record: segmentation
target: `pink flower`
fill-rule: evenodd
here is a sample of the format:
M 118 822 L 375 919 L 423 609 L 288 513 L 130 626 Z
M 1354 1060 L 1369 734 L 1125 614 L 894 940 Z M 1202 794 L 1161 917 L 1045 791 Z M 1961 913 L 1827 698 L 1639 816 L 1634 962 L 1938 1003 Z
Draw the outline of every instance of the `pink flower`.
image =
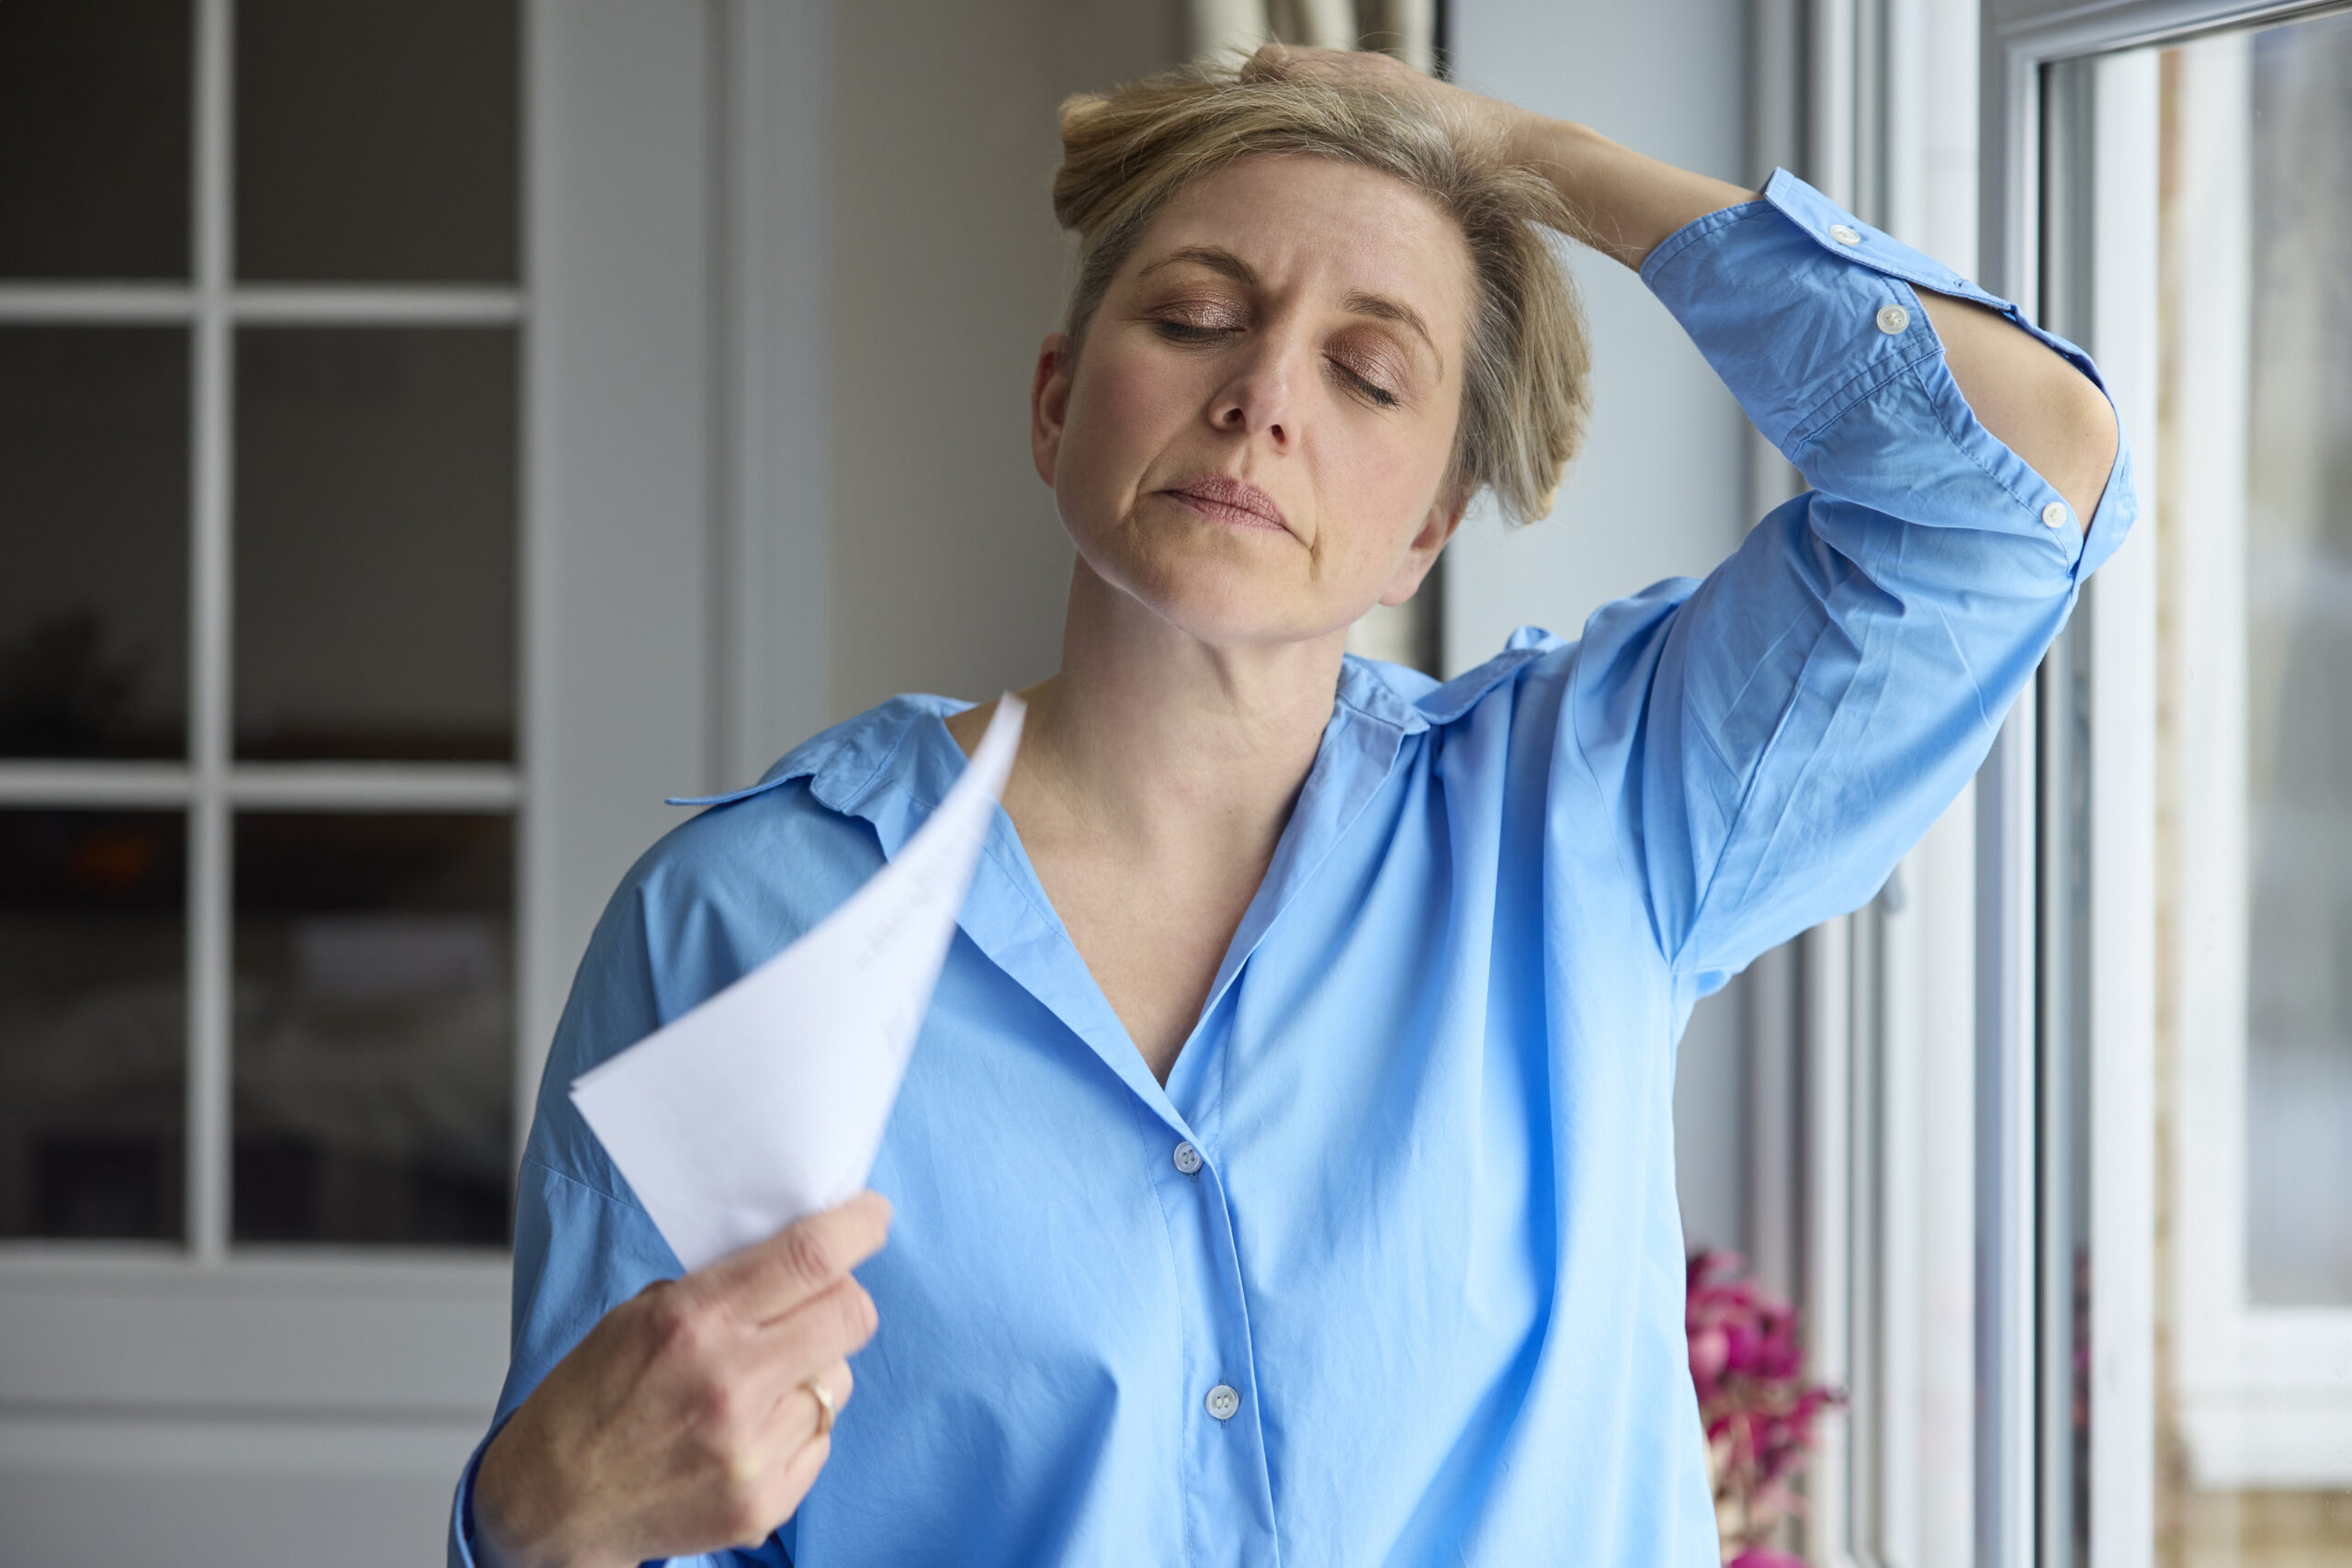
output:
M 1799 1500 L 1789 1488 L 1812 1451 L 1815 1419 L 1843 1402 L 1840 1393 L 1803 1380 L 1803 1350 L 1795 1309 L 1741 1276 L 1745 1260 L 1728 1252 L 1706 1251 L 1690 1258 L 1686 1285 L 1686 1331 L 1689 1359 L 1704 1431 L 1724 1547 L 1739 1568 L 1770 1568 L 1795 1561 L 1772 1554 L 1761 1546 L 1781 1518 L 1799 1510 Z
M 1690 1359 L 1694 1382 L 1703 1388 L 1710 1386 L 1724 1371 L 1730 1356 L 1730 1342 L 1727 1334 L 1721 1327 L 1707 1327 L 1691 1331 L 1689 1336 Z

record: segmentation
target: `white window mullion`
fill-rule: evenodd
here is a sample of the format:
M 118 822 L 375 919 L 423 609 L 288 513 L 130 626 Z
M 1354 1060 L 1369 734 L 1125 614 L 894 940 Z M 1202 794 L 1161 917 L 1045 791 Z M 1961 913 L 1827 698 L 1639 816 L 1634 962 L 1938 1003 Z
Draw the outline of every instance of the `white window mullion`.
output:
M 2035 1298 L 2037 1244 L 2034 1168 L 2036 998 L 2032 983 L 2036 958 L 2034 795 L 2037 764 L 2038 691 L 2030 682 L 2018 697 L 1977 779 L 1978 838 L 1975 1154 L 1977 1270 L 1975 1303 L 1975 1560 L 1988 1568 L 2031 1562 L 2035 1548 L 2036 1415 Z
M 85 324 L 179 323 L 190 321 L 196 310 L 194 291 L 175 284 L 0 284 L 0 323 Z
M 191 775 L 185 764 L 170 762 L 111 761 L 56 761 L 34 760 L 0 762 L 0 807 L 85 807 L 118 808 L 179 807 L 192 798 Z
M 517 769 L 504 764 L 369 762 L 350 763 L 249 762 L 229 767 L 220 785 L 230 807 L 244 808 L 353 812 L 509 812 L 520 806 L 522 791 Z
M 1810 65 L 1814 85 L 1809 118 L 1809 180 L 1834 201 L 1852 208 L 1856 201 L 1857 60 L 1857 0 L 1814 0 L 1811 7 Z
M 189 828 L 189 1049 L 187 1194 L 189 1246 L 200 1265 L 225 1259 L 230 1224 L 231 845 L 226 784 L 230 737 L 232 426 L 230 326 L 227 304 L 231 260 L 232 0 L 198 0 L 195 169 L 197 316 L 193 346 L 193 444 L 191 747 L 193 793 Z
M 433 286 L 361 287 L 298 285 L 235 288 L 224 295 L 229 313 L 237 322 L 346 326 L 467 326 L 518 324 L 524 317 L 524 294 L 516 288 Z
M 2156 989 L 2157 582 L 2158 404 L 2159 84 L 2157 57 L 2145 51 L 2099 61 L 2094 79 L 2092 265 L 2089 342 L 2115 398 L 2149 510 L 2140 525 L 2149 535 L 2111 560 L 2091 584 L 2089 765 L 2096 808 L 2089 814 L 2090 1064 L 2089 1541 L 2091 1568 L 2144 1568 L 2154 1560 L 2155 1511 Z
M 1851 1379 L 1851 1307 L 1854 1280 L 1851 1218 L 1853 1169 L 1853 916 L 1831 919 L 1803 935 L 1799 942 L 1801 1035 L 1804 1062 L 1804 1342 L 1807 1378 L 1840 1389 Z M 1816 1429 L 1816 1451 L 1805 1473 L 1804 1547 L 1807 1557 L 1819 1562 L 1842 1562 L 1850 1543 L 1849 1434 L 1844 1422 L 1829 1420 Z

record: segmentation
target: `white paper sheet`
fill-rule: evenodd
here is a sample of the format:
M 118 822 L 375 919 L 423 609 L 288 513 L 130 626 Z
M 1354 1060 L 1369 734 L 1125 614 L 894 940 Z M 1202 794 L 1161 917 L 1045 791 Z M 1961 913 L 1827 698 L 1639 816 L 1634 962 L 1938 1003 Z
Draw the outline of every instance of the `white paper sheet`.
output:
M 570 1095 L 684 1265 L 691 1271 L 855 1194 L 866 1181 L 1018 744 L 1025 705 L 1007 694 L 959 781 L 896 857 L 831 915 L 784 951 L 656 1032 L 576 1078 Z

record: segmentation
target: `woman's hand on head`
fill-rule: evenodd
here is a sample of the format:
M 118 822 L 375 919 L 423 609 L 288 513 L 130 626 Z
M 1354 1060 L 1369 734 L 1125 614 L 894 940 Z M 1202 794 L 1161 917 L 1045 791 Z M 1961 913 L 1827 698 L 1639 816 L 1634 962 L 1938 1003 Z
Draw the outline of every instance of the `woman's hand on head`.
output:
M 1434 79 L 1390 57 L 1368 51 L 1291 48 L 1275 43 L 1259 51 L 1244 68 L 1243 76 L 1267 79 L 1317 78 L 1381 89 L 1421 102 L 1461 133 L 1492 147 L 1504 161 L 1533 170 L 1554 186 L 1577 219 L 1573 236 L 1637 270 L 1656 244 L 1685 224 L 1705 214 L 1751 198 L 1754 192 L 1661 163 L 1616 144 L 1583 125 L 1552 118 Z
M 847 1357 L 868 1341 L 876 1325 L 875 1305 L 850 1270 L 881 1248 L 890 1221 L 888 1201 L 870 1191 L 682 1279 L 655 1284 L 613 1310 L 551 1371 L 487 1449 L 473 1493 L 478 1547 L 484 1562 L 509 1567 L 620 1564 L 758 1544 L 795 1512 L 829 1455 L 831 1416 L 808 1383 L 815 1379 L 839 1408 L 852 1393 Z

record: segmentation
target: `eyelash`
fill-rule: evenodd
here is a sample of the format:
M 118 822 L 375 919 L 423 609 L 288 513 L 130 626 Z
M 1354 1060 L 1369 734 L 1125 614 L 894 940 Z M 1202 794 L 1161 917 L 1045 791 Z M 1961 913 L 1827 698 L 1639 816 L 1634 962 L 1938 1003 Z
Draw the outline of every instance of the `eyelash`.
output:
M 1240 329 L 1228 327 L 1210 327 L 1163 319 L 1154 322 L 1155 329 L 1165 340 L 1184 344 L 1204 344 L 1223 340 Z M 1395 393 L 1338 360 L 1328 361 L 1353 389 L 1376 406 L 1385 409 L 1398 406 L 1400 400 Z
M 1156 330 L 1167 340 L 1183 344 L 1204 344 L 1224 339 L 1239 329 L 1235 328 L 1201 326 L 1187 322 L 1161 320 L 1155 323 Z
M 1399 400 L 1396 395 L 1350 367 L 1336 361 L 1330 361 L 1336 369 L 1364 396 L 1377 406 L 1384 408 L 1398 407 Z

